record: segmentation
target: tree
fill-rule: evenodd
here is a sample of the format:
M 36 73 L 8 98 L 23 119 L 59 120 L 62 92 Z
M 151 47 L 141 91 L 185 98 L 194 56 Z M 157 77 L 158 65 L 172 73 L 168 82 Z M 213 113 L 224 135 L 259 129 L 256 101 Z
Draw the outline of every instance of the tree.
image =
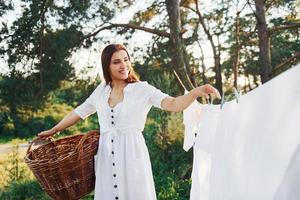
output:
M 185 89 L 190 90 L 194 87 L 191 81 L 191 71 L 189 63 L 189 61 L 185 62 L 186 53 L 185 45 L 181 35 L 182 31 L 182 27 L 180 17 L 179 4 L 179 0 L 166 0 L 166 6 L 168 13 L 169 18 L 170 36 L 170 46 L 172 54 L 172 64 L 175 69 L 175 71 L 177 75 L 183 84 Z
M 271 79 L 272 75 L 272 71 L 273 69 L 271 61 L 271 50 L 270 37 L 271 33 L 269 29 L 268 31 L 268 26 L 266 21 L 265 6 L 265 2 L 262 0 L 255 0 L 256 13 L 255 11 L 257 22 L 258 35 L 259 41 L 259 49 L 260 49 L 259 53 L 261 72 L 261 79 L 263 83 Z M 274 27 L 272 30 L 273 32 L 284 29 L 295 28 L 300 27 L 300 23 L 296 23 L 298 24 L 293 24 L 288 26 Z M 295 57 L 298 57 L 297 53 Z

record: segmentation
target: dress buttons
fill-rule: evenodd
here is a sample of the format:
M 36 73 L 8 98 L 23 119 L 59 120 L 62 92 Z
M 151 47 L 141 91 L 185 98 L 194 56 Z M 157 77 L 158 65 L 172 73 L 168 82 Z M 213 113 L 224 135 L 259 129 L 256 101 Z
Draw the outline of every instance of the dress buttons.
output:
M 111 118 L 114 118 L 114 116 L 111 116 Z
M 111 111 L 112 112 L 114 112 L 112 108 Z
M 112 151 L 112 154 L 114 154 L 114 151 Z
M 113 174 L 113 177 L 116 177 L 116 174 Z
M 117 185 L 114 185 L 114 188 L 117 188 Z
M 113 166 L 115 166 L 115 163 L 112 163 Z
M 113 124 L 114 124 L 114 121 L 110 122 Z
M 115 199 L 118 200 L 119 199 L 116 195 Z
M 113 143 L 114 141 L 112 138 L 111 142 Z

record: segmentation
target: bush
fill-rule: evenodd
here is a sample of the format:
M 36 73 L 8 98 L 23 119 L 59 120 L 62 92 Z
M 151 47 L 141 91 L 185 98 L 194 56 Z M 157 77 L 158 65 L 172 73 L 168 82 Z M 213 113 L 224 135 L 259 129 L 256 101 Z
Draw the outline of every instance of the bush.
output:
M 171 177 L 167 177 L 167 180 L 168 184 L 159 189 L 158 198 L 160 200 L 188 200 L 189 198 L 189 193 L 190 189 L 191 181 L 190 179 L 182 180 L 176 180 L 176 177 L 174 180 L 174 177 L 170 176 Z
M 25 180 L 23 181 L 17 182 L 13 182 L 7 187 L 4 190 L 0 191 L 0 199 L 3 200 L 38 200 L 36 199 L 43 200 L 50 200 L 50 198 L 42 191 L 41 187 L 37 181 L 35 180 Z

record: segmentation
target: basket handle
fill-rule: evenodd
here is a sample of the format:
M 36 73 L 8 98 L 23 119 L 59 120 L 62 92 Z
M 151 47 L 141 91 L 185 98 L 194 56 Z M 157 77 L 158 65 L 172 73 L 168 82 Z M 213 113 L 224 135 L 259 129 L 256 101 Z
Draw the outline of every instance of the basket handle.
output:
M 49 141 L 50 142 L 54 141 L 54 138 L 53 137 L 49 137 L 45 139 L 40 138 L 36 138 L 33 140 L 32 141 L 29 146 L 26 152 L 27 155 L 29 152 L 30 152 L 33 145 L 33 144 L 38 142 L 39 141 Z
M 88 137 L 92 135 L 97 135 L 101 133 L 97 130 L 92 130 L 90 131 L 86 134 L 83 135 L 78 144 L 76 147 L 76 149 L 79 153 L 79 157 L 77 158 L 81 158 L 81 156 L 83 153 L 83 145 L 85 141 L 86 141 Z

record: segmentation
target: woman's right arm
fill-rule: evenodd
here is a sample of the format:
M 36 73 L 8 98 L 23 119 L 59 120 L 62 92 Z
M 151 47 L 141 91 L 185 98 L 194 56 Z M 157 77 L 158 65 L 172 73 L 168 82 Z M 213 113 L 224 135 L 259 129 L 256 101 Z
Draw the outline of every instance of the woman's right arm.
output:
M 43 131 L 39 133 L 38 132 L 38 137 L 41 138 L 46 138 L 52 136 L 56 133 L 62 131 L 78 122 L 81 118 L 73 111 L 72 112 L 65 116 L 59 123 L 49 130 Z

